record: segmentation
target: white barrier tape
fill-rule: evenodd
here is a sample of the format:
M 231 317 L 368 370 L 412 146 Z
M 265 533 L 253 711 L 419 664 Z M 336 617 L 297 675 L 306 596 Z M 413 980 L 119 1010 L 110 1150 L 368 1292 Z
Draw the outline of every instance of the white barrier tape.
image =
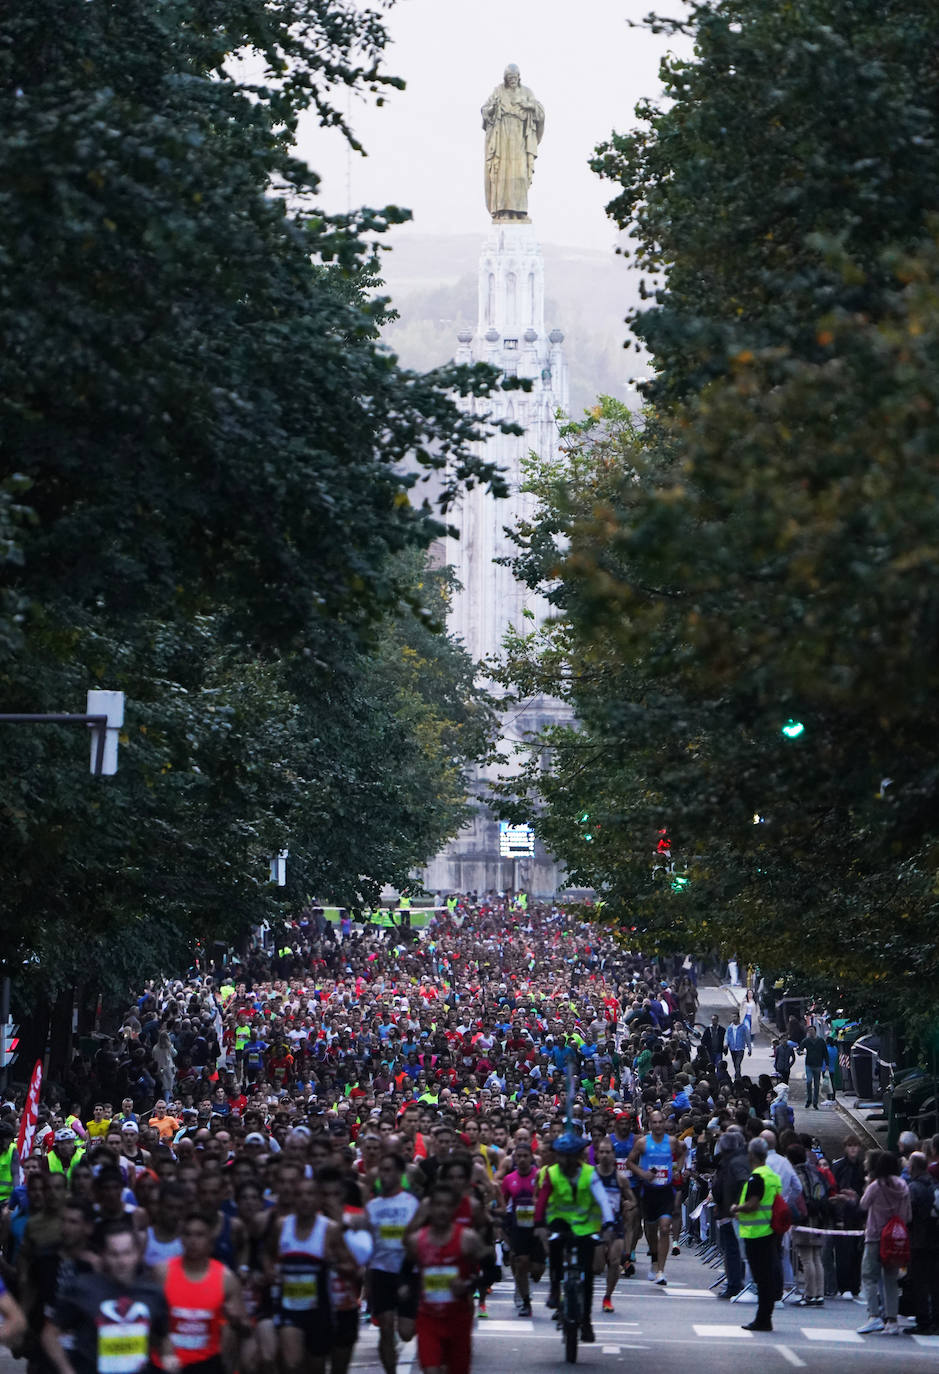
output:
M 820 1228 L 815 1228 L 798 1225 L 793 1225 L 790 1229 L 793 1234 L 798 1233 L 823 1236 L 846 1237 L 863 1237 L 867 1233 L 863 1230 L 843 1230 Z

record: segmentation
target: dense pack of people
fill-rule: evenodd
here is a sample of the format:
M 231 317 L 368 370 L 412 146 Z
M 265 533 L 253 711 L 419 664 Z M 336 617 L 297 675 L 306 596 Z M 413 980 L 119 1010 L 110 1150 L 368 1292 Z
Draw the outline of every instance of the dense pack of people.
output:
M 814 1208 L 810 1171 L 825 1171 L 826 1209 L 870 1216 L 889 1166 L 875 1161 L 869 1186 L 845 1156 L 833 1172 L 772 1112 L 777 1096 L 771 1076 L 741 1074 L 752 1031 L 747 1008 L 729 1027 L 733 1074 L 708 1027 L 697 1025 L 697 968 L 690 956 L 657 961 L 630 950 L 600 923 L 500 894 L 453 897 L 420 932 L 303 919 L 272 949 L 143 987 L 116 1032 L 71 1064 L 59 1094 L 44 1101 L 23 1159 L 16 1149 L 25 1096 L 0 1105 L 0 1335 L 36 1372 L 132 1374 L 142 1369 L 313 1371 L 348 1369 L 363 1322 L 375 1324 L 382 1368 L 394 1374 L 402 1342 L 413 1339 L 426 1372 L 468 1370 L 473 1320 L 486 1317 L 486 1298 L 504 1266 L 512 1272 L 519 1317 L 531 1317 L 534 1285 L 546 1275 L 546 1306 L 557 1308 L 563 1249 L 573 1237 L 586 1288 L 581 1339 L 593 1341 L 593 1287 L 603 1288 L 602 1311 L 612 1311 L 618 1283 L 640 1279 L 662 1286 L 696 1201 L 706 1199 L 726 1249 L 726 1297 L 743 1285 L 742 1257 L 727 1238 L 757 1232 L 766 1164 L 791 1174 Z M 922 1330 L 939 1318 L 934 1288 L 926 1284 Z M 805 1253 L 805 1302 L 814 1301 L 817 1267 Z M 865 1246 L 854 1244 L 852 1264 L 864 1255 L 864 1283 L 875 1282 Z M 844 1287 L 858 1289 L 862 1278 L 842 1255 Z

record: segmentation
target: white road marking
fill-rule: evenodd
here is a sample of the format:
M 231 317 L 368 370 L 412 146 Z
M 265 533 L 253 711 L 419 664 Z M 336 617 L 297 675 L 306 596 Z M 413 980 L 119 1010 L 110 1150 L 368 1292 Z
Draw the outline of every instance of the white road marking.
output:
M 805 1361 L 800 1358 L 796 1353 L 787 1346 L 779 1343 L 775 1348 L 783 1357 L 787 1361 L 795 1367 L 805 1367 Z
M 802 1328 L 802 1333 L 805 1338 L 811 1341 L 839 1343 L 845 1343 L 864 1344 L 863 1337 L 854 1331 L 837 1328 Z
M 917 1345 L 929 1348 L 939 1348 L 939 1336 L 915 1335 L 911 1338 Z
M 477 1327 L 477 1334 L 483 1334 L 487 1332 L 503 1335 L 509 1333 L 515 1333 L 521 1335 L 535 1332 L 532 1320 L 517 1319 L 510 1321 L 495 1320 L 483 1318 Z
M 601 1352 L 606 1355 L 616 1355 L 620 1353 L 620 1345 L 605 1345 L 601 1347 Z
M 709 1289 L 704 1289 L 686 1288 L 679 1290 L 670 1287 L 665 1290 L 667 1296 L 678 1298 L 708 1298 L 716 1300 L 716 1294 Z
M 693 1330 L 697 1336 L 725 1339 L 735 1339 L 739 1338 L 748 1339 L 752 1338 L 753 1333 L 743 1330 L 741 1326 L 723 1325 L 707 1325 L 693 1324 Z

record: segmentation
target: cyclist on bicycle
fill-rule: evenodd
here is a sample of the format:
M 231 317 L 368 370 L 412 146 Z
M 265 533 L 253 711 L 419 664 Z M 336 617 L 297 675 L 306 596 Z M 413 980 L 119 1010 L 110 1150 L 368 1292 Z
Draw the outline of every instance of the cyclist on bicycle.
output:
M 550 1274 L 550 1291 L 546 1306 L 554 1308 L 558 1307 L 566 1230 L 576 1237 L 578 1260 L 584 1283 L 584 1312 L 580 1338 L 585 1344 L 595 1341 L 591 1318 L 594 1281 L 593 1270 L 595 1235 L 599 1229 L 613 1229 L 614 1219 L 608 1196 L 593 1167 L 583 1162 L 582 1156 L 588 1141 L 570 1127 L 552 1142 L 556 1161 L 547 1168 L 535 1207 L 536 1236 L 548 1247 Z M 555 1233 L 548 1245 L 548 1232 Z

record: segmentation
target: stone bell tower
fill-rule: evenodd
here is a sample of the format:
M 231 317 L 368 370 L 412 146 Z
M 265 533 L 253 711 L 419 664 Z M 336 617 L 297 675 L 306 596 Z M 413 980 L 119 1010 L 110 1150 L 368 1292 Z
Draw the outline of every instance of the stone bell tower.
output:
M 526 222 L 494 222 L 479 255 L 477 326 L 458 333 L 457 363 L 487 362 L 507 377 L 529 379 L 531 390 L 503 392 L 491 398 L 466 398 L 467 408 L 513 421 L 524 431 L 519 435 L 496 434 L 481 450 L 504 471 L 510 490 L 506 500 L 495 499 L 479 486 L 466 493 L 452 518 L 460 537 L 445 539 L 443 560 L 453 568 L 461 589 L 454 596 L 447 627 L 478 663 L 499 654 L 510 627 L 525 633 L 544 621 L 551 608 L 514 578 L 511 569 L 498 561 L 518 552 L 505 530 L 534 513 L 534 499 L 522 491 L 522 462 L 532 452 L 550 461 L 559 454 L 560 416 L 568 411 L 568 379 L 560 328 L 546 329 L 544 306 L 544 259 L 532 225 Z M 535 855 L 517 859 L 501 854 L 498 808 L 486 805 L 487 784 L 497 770 L 479 769 L 471 787 L 476 800 L 474 819 L 425 870 L 425 886 L 434 891 L 478 891 L 523 888 L 538 896 L 552 896 L 559 888 L 557 863 L 536 842 Z M 541 696 L 504 713 L 500 753 L 511 755 L 514 745 L 546 724 L 569 718 L 563 706 Z

